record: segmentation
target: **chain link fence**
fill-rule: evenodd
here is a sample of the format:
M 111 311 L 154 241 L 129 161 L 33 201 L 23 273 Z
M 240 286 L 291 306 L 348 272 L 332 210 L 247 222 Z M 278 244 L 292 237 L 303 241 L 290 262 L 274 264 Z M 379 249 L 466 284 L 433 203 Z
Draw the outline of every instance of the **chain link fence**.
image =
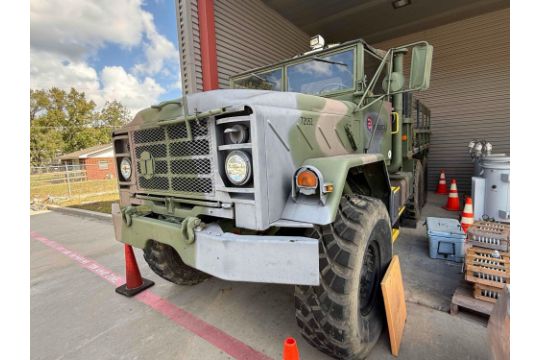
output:
M 95 176 L 97 164 L 88 164 L 84 165 L 68 165 L 35 167 L 31 167 L 30 172 L 30 200 L 32 205 L 44 205 L 48 204 L 63 205 L 70 205 L 101 201 L 117 200 L 118 196 L 117 179 L 111 176 L 107 176 L 100 178 Z

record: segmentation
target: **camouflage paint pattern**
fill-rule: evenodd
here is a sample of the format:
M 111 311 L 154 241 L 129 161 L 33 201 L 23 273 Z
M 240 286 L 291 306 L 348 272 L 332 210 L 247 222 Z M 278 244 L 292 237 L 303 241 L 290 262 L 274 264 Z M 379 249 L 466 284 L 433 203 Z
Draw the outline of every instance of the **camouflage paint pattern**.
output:
M 294 171 L 303 165 L 312 165 L 321 171 L 324 181 L 334 184 L 334 192 L 329 194 L 326 203 L 314 205 L 312 212 L 321 216 L 303 215 L 304 222 L 321 225 L 331 223 L 334 219 L 350 168 L 374 162 L 383 162 L 388 166 L 392 156 L 392 106 L 389 101 L 380 100 L 363 109 L 358 110 L 354 94 L 339 94 L 333 98 L 316 96 L 298 93 L 257 90 L 232 89 L 228 90 L 218 90 L 188 95 L 184 98 L 165 102 L 139 112 L 132 121 L 123 128 L 115 132 L 115 138 L 127 137 L 130 144 L 130 154 L 134 174 L 130 180 L 120 184 L 121 199 L 120 208 L 112 210 L 117 240 L 142 248 L 151 239 L 170 245 L 175 248 L 188 265 L 195 266 L 194 247 L 181 230 L 186 224 L 179 225 L 184 218 L 208 215 L 238 223 L 238 211 L 246 202 L 238 202 L 236 192 L 230 190 L 223 172 L 224 158 L 213 154 L 219 152 L 224 125 L 217 125 L 216 116 L 246 116 L 238 112 L 248 106 L 252 111 L 249 121 L 251 134 L 249 150 L 253 158 L 253 183 L 251 192 L 254 200 L 252 216 L 257 218 L 256 225 L 244 229 L 262 231 L 270 230 L 274 222 L 287 219 L 285 214 L 291 199 L 291 182 Z M 138 178 L 140 155 L 136 153 L 133 139 L 136 131 L 184 123 L 189 129 L 201 119 L 210 119 L 209 128 L 210 151 L 215 159 L 215 167 L 211 175 L 215 190 L 210 196 L 179 191 L 152 191 L 141 188 Z M 130 225 L 123 220 L 121 212 L 124 207 L 140 205 L 150 206 L 156 214 L 176 218 L 177 222 L 159 220 L 134 214 Z M 179 203 L 196 205 L 189 209 L 180 207 Z M 356 78 L 362 76 L 362 72 L 356 69 Z M 226 208 L 218 204 L 229 204 Z M 359 50 L 364 43 L 358 43 Z

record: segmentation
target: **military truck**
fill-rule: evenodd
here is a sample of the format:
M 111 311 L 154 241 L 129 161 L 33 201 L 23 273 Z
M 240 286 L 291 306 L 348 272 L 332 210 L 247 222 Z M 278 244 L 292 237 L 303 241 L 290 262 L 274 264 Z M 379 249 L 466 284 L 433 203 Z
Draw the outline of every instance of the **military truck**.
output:
M 426 42 L 419 42 L 382 51 L 361 40 L 326 46 L 316 37 L 309 52 L 281 62 L 239 74 L 231 79 L 231 88 L 190 94 L 180 99 L 166 101 L 139 112 L 129 124 L 114 133 L 113 141 L 119 176 L 120 203 L 112 208 L 116 240 L 143 250 L 147 263 L 156 274 L 176 284 L 193 286 L 210 276 L 236 281 L 294 284 L 296 317 L 302 334 L 313 346 L 336 358 L 356 359 L 366 357 L 386 324 L 380 282 L 391 259 L 393 241 L 399 233 L 401 218 L 418 219 L 425 197 L 426 160 L 429 147 L 430 110 L 410 94 L 429 88 L 433 47 Z

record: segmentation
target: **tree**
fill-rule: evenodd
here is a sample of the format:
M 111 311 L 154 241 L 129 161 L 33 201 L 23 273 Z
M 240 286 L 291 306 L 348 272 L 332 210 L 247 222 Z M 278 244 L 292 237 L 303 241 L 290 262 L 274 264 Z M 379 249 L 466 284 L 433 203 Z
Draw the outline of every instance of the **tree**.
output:
M 34 90 L 30 89 L 30 121 L 32 122 L 40 112 L 42 112 L 49 104 L 49 99 L 46 90 Z
M 106 102 L 99 115 L 99 120 L 106 126 L 107 126 L 113 130 L 117 129 L 126 124 L 131 120 L 131 114 L 129 110 L 123 105 L 115 100 L 111 102 Z
M 68 94 L 62 93 L 63 101 L 61 111 L 64 117 L 60 122 L 63 128 L 62 134 L 64 139 L 64 152 L 70 152 L 80 150 L 95 145 L 99 145 L 99 141 L 92 139 L 92 128 L 96 114 L 94 112 L 97 105 L 92 101 L 88 101 L 83 93 L 72 88 Z
M 30 90 L 30 120 L 31 124 L 30 133 L 31 162 L 33 166 L 52 163 L 61 154 L 80 150 L 89 147 L 106 143 L 110 143 L 112 131 L 120 127 L 129 121 L 131 116 L 127 108 L 117 101 L 107 102 L 101 110 L 96 110 L 96 104 L 92 101 L 87 99 L 85 94 L 73 88 L 68 92 L 54 87 L 48 90 Z

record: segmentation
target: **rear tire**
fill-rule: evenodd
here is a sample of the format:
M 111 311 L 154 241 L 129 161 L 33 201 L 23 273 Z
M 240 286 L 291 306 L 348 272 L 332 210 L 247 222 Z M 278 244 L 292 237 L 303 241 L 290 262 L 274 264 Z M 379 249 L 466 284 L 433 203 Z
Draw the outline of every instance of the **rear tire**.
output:
M 149 241 L 144 249 L 144 258 L 152 270 L 158 275 L 164 279 L 179 285 L 194 285 L 199 283 L 211 276 L 207 274 L 191 267 L 185 264 L 175 249 L 168 245 L 151 240 Z
M 332 224 L 312 229 L 312 237 L 319 237 L 319 258 L 320 286 L 296 286 L 295 293 L 296 318 L 302 335 L 312 345 L 330 356 L 341 359 L 362 359 L 367 356 L 376 343 L 385 325 L 385 313 L 380 284 L 392 255 L 391 229 L 389 217 L 386 208 L 380 200 L 360 195 L 346 195 L 342 197 L 336 219 Z

